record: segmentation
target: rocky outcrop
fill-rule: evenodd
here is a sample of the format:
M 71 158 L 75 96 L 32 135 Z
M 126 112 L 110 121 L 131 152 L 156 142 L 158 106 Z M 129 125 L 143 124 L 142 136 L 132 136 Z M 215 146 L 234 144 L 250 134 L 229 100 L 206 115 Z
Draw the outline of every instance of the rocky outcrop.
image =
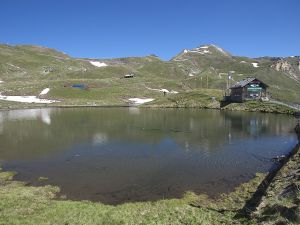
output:
M 300 62 L 296 63 L 290 62 L 285 59 L 280 59 L 272 65 L 270 66 L 277 71 L 285 73 L 288 76 L 292 79 L 299 81 L 300 81 Z

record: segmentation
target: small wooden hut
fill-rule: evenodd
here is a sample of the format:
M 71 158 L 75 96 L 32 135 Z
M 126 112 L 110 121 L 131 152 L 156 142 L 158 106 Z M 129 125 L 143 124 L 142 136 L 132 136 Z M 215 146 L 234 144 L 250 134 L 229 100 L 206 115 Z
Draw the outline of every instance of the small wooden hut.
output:
M 233 102 L 242 102 L 246 100 L 259 100 L 265 98 L 267 98 L 267 91 L 268 85 L 264 83 L 256 78 L 247 78 L 243 80 L 230 87 L 231 92 L 230 95 L 230 101 Z

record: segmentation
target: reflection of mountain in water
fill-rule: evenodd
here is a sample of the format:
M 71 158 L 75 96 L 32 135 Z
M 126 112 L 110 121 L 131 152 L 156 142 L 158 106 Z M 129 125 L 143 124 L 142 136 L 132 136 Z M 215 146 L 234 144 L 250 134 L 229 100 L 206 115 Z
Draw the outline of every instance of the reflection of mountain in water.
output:
M 183 149 L 195 151 L 205 151 L 209 152 L 218 150 L 220 146 L 228 144 L 234 139 L 247 139 L 262 136 L 266 137 L 288 133 L 294 125 L 293 119 L 283 115 L 264 114 L 260 113 L 228 112 L 213 110 L 158 109 L 114 108 L 93 109 L 84 108 L 80 109 L 41 109 L 9 111 L 0 113 L 0 158 L 7 160 L 33 159 L 64 151 L 75 144 L 86 143 L 96 146 L 104 145 L 109 142 L 151 144 L 158 144 L 165 140 L 169 139 L 180 145 Z

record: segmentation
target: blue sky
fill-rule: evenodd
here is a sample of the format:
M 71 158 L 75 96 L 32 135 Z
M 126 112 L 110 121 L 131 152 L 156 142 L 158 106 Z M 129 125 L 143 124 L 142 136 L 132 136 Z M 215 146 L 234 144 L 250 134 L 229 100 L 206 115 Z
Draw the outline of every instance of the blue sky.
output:
M 176 0 L 89 0 L 0 0 L 0 43 L 17 44 L 30 44 L 46 46 L 60 50 L 76 57 L 107 58 L 129 56 L 143 56 L 151 54 L 155 54 L 164 59 L 169 59 L 185 48 L 193 48 L 203 44 L 213 43 L 236 55 L 255 57 L 268 55 L 273 56 L 281 56 L 300 55 L 300 0 Z

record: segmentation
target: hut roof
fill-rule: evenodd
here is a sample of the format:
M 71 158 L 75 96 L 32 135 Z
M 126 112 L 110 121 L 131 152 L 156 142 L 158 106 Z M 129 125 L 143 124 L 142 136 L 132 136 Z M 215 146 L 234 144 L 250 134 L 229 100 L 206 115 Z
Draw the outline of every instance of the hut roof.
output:
M 238 82 L 234 85 L 230 87 L 230 89 L 243 87 L 255 80 L 257 80 L 267 87 L 269 86 L 267 85 L 256 78 L 252 78 L 254 77 L 250 78 L 247 78 L 243 80 Z

